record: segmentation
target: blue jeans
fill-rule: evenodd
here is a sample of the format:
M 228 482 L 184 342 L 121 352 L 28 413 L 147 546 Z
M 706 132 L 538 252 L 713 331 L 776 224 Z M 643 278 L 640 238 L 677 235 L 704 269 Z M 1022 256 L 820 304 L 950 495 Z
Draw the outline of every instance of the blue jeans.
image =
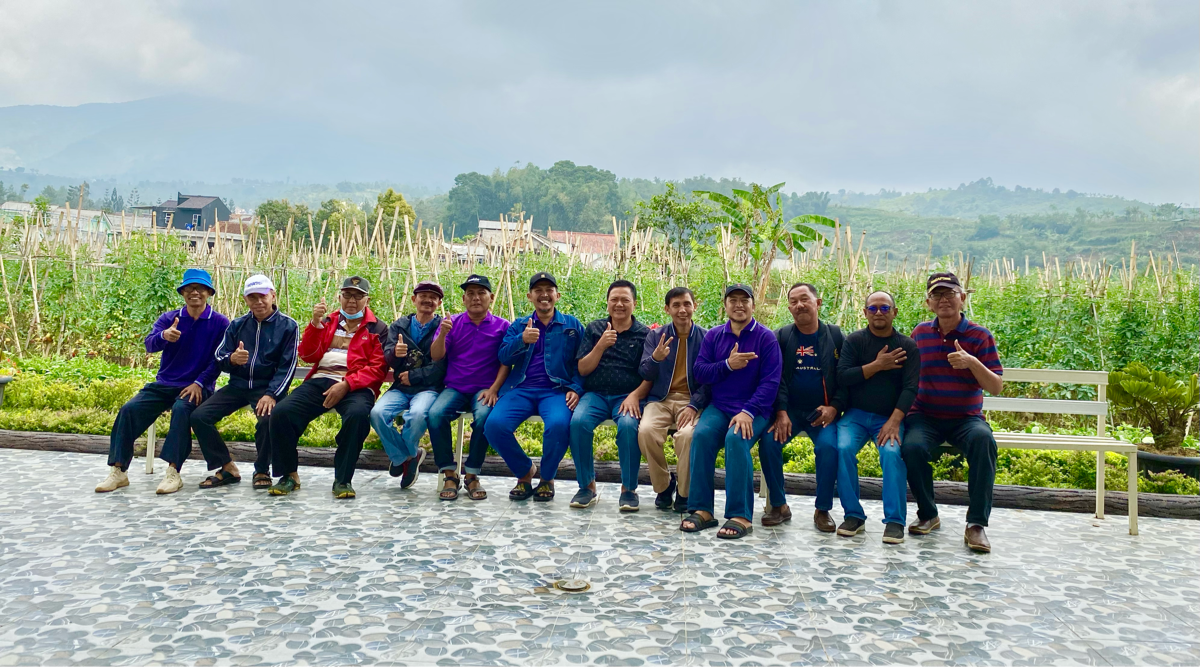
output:
M 512 472 L 520 479 L 529 473 L 533 465 L 532 460 L 521 448 L 515 435 L 515 430 L 528 418 L 536 414 L 542 418 L 544 427 L 543 440 L 543 451 L 540 464 L 540 476 L 542 480 L 554 480 L 558 467 L 569 446 L 569 434 L 572 411 L 566 405 L 565 392 L 556 388 L 526 388 L 518 386 L 504 394 L 493 408 L 484 427 L 484 432 L 490 445 L 501 455 Z
M 489 444 L 484 432 L 485 423 L 493 408 L 479 400 L 479 392 L 472 394 L 465 394 L 448 387 L 438 395 L 428 413 L 427 422 L 436 464 L 440 471 L 456 470 L 457 463 L 454 459 L 451 424 L 463 412 L 470 411 L 473 417 L 468 455 L 463 469 L 465 473 L 476 475 L 480 474 Z
M 858 465 L 857 454 L 868 440 L 874 441 L 888 417 L 854 408 L 847 410 L 837 424 L 837 444 L 838 454 L 837 487 L 842 506 L 846 517 L 865 520 L 866 516 L 859 500 Z M 907 504 L 907 470 L 902 457 L 899 443 L 892 441 L 878 448 L 880 462 L 883 473 L 883 491 L 884 523 L 905 524 Z M 899 434 L 902 443 L 904 435 L 904 425 L 901 423 Z
M 639 418 L 617 414 L 621 404 L 629 394 L 611 395 L 589 392 L 582 396 L 570 421 L 570 447 L 580 488 L 585 488 L 595 481 L 594 466 L 594 430 L 602 422 L 608 419 L 615 421 L 617 426 L 617 446 L 623 487 L 628 490 L 637 490 L 641 456 L 638 441 Z
M 814 427 L 804 418 L 810 411 L 787 410 L 792 424 L 793 438 L 803 432 L 813 441 L 816 461 L 816 509 L 827 511 L 831 509 L 837 470 L 837 446 L 836 423 L 822 427 Z M 763 478 L 768 486 L 770 506 L 781 507 L 787 504 L 784 484 L 782 451 L 787 442 L 778 442 L 771 431 L 765 431 L 759 444 L 759 456 Z
M 712 513 L 714 508 L 714 478 L 716 457 L 721 448 L 725 447 L 725 482 L 726 498 L 725 519 L 737 517 L 749 520 L 753 518 L 753 470 L 751 449 L 767 426 L 767 418 L 759 416 L 753 418 L 753 435 L 749 439 L 739 436 L 729 425 L 734 413 L 726 413 L 710 405 L 700 415 L 693 433 L 690 464 L 691 476 L 688 504 L 689 512 L 703 511 Z
M 416 455 L 421 436 L 425 433 L 428 413 L 439 393 L 431 390 L 422 391 L 416 394 L 408 394 L 399 390 L 389 390 L 379 397 L 370 412 L 370 423 L 380 438 L 385 452 L 392 464 L 399 465 Z M 401 415 L 404 421 L 402 431 L 398 431 L 394 425 L 395 418 Z

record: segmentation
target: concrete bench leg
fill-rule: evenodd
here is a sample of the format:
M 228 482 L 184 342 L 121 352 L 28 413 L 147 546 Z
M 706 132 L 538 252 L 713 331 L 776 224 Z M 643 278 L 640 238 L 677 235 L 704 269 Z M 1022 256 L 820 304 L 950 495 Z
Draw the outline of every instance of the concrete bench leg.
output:
M 1137 455 L 1136 451 L 1127 454 L 1127 463 L 1128 469 L 1127 510 L 1129 522 L 1129 535 L 1138 535 L 1138 527 L 1137 523 L 1138 515 L 1138 476 Z
M 145 474 L 154 474 L 153 462 L 155 457 L 156 433 L 156 426 L 151 424 L 146 433 L 145 469 Z
M 1096 453 L 1096 505 L 1095 516 L 1099 519 L 1104 519 L 1105 503 L 1105 451 L 1101 450 Z

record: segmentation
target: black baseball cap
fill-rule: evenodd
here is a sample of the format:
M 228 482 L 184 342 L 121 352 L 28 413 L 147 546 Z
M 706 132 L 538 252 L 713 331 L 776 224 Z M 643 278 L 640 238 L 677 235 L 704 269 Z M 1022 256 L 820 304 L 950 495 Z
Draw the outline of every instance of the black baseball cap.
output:
M 369 294 L 369 282 L 367 279 L 360 276 L 352 276 L 345 279 L 341 288 L 343 290 L 349 289 L 359 291 L 365 294 Z
M 727 298 L 731 293 L 739 291 L 746 293 L 752 300 L 756 298 L 753 289 L 748 285 L 738 283 L 740 284 L 732 284 L 726 287 L 724 294 Z
M 531 289 L 539 282 L 546 281 L 557 288 L 557 282 L 553 275 L 548 272 L 538 272 L 531 277 L 529 283 L 529 288 Z
M 464 290 L 472 285 L 480 286 L 486 289 L 490 292 L 495 292 L 488 277 L 477 274 L 473 274 L 468 277 L 464 283 L 460 284 L 460 288 Z
M 938 272 L 929 276 L 926 289 L 927 297 L 935 288 L 942 287 L 947 287 L 952 289 L 957 292 L 962 293 L 965 291 L 956 275 L 950 272 Z

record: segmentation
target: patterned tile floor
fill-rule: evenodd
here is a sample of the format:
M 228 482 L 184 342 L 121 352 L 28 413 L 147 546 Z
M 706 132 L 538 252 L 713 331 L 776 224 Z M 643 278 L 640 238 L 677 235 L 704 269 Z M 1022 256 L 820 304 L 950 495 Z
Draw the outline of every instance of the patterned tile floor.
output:
M 1128 537 L 1124 518 L 1097 521 L 1085 515 L 996 510 L 989 532 L 995 552 L 973 555 L 961 545 L 963 507 L 943 507 L 943 530 L 896 546 L 881 545 L 880 503 L 868 502 L 869 532 L 851 539 L 818 534 L 808 521 L 812 498 L 795 498 L 796 521 L 777 530 L 760 527 L 741 543 L 680 534 L 676 515 L 654 511 L 650 489 L 642 489 L 643 510 L 635 515 L 618 515 L 615 486 L 605 485 L 598 508 L 569 510 L 570 481 L 551 505 L 507 501 L 508 479 L 488 478 L 489 500 L 438 502 L 431 475 L 404 491 L 384 473 L 358 472 L 356 501 L 333 501 L 330 469 L 304 469 L 302 491 L 276 499 L 242 485 L 202 493 L 194 487 L 201 475 L 194 461 L 185 470 L 186 490 L 163 498 L 152 494 L 158 479 L 134 469 L 129 487 L 105 496 L 91 492 L 105 471 L 100 456 L 0 450 L 7 480 L 0 492 L 0 665 L 275 664 L 553 665 L 1014 664 L 1170 665 L 1200 663 L 1200 533 L 1195 522 L 1143 518 L 1140 537 Z M 593 582 L 587 594 L 564 594 L 551 587 L 553 580 L 577 577 Z

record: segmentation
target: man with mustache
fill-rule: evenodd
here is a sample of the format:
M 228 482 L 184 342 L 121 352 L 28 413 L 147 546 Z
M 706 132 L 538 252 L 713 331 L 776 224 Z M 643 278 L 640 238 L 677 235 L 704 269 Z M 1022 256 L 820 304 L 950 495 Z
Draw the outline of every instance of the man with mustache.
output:
M 869 439 L 877 446 L 883 478 L 884 544 L 898 544 L 904 541 L 907 501 L 906 469 L 900 449 L 904 436 L 903 421 L 917 395 L 920 363 L 917 345 L 912 339 L 897 332 L 892 325 L 898 312 L 892 295 L 883 290 L 868 295 L 863 312 L 869 326 L 848 335 L 838 367 L 838 381 L 847 391 L 846 411 L 837 424 L 837 442 L 838 460 L 837 487 L 845 517 L 836 534 L 848 537 L 864 531 L 866 515 L 859 500 L 858 465 L 857 454 Z
M 792 513 L 786 502 L 783 471 L 783 448 L 796 433 L 805 432 L 814 444 L 817 483 L 814 518 L 817 529 L 823 532 L 834 532 L 835 526 L 830 514 L 837 475 L 837 437 L 834 423 L 844 406 L 845 394 L 838 382 L 837 365 L 844 338 L 840 327 L 819 320 L 821 301 L 815 285 L 797 282 L 787 293 L 788 307 L 794 321 L 775 331 L 782 353 L 782 376 L 774 407 L 774 421 L 763 436 L 759 450 L 763 479 L 769 490 L 769 509 L 762 519 L 762 526 L 774 526 L 790 520 Z
M 538 502 L 548 502 L 554 498 L 554 481 L 558 467 L 568 448 L 571 417 L 583 391 L 576 355 L 583 336 L 583 327 L 575 317 L 558 311 L 556 305 L 560 297 L 554 276 L 546 272 L 540 272 L 531 277 L 527 297 L 535 309 L 531 315 L 517 318 L 508 328 L 498 353 L 499 361 L 512 368 L 501 390 L 500 398 L 490 414 L 484 429 L 488 440 L 518 479 L 509 496 L 511 500 L 520 501 L 533 497 Z M 535 490 L 531 480 L 537 469 L 516 440 L 515 431 L 522 422 L 536 413 L 543 419 L 543 444 L 541 462 L 541 481 Z

